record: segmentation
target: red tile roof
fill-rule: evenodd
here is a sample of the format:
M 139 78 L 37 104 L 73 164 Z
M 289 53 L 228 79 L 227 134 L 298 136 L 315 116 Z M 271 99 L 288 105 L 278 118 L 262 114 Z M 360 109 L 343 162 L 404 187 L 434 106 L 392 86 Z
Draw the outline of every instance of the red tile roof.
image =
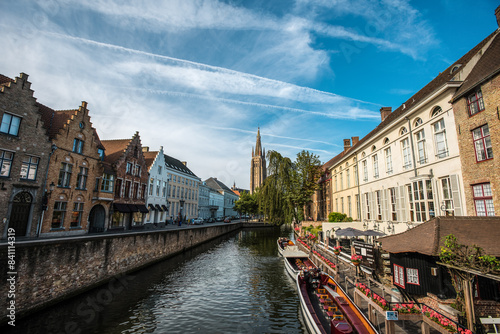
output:
M 67 124 L 71 117 L 77 113 L 78 109 L 72 110 L 54 110 L 44 105 L 37 102 L 36 105 L 38 106 L 41 116 L 44 128 L 45 128 L 50 139 L 54 139 L 61 129 L 63 129 L 64 125 Z
M 14 82 L 14 80 L 8 77 L 1 74 L 0 75 L 0 85 L 4 85 L 10 83 L 10 82 Z
M 115 140 L 101 140 L 101 142 L 105 149 L 106 153 L 104 160 L 105 161 L 112 164 L 120 158 L 126 150 L 132 139 L 117 139 Z
M 382 242 L 382 248 L 391 253 L 415 252 L 431 256 L 438 256 L 444 243 L 444 237 L 450 234 L 454 235 L 460 244 L 471 245 L 478 245 L 483 248 L 486 254 L 498 257 L 500 254 L 500 217 L 437 217 L 405 232 L 390 236 L 379 238 L 378 241 Z
M 160 151 L 146 151 L 148 152 L 143 152 L 144 157 L 148 170 L 150 169 L 159 152 Z

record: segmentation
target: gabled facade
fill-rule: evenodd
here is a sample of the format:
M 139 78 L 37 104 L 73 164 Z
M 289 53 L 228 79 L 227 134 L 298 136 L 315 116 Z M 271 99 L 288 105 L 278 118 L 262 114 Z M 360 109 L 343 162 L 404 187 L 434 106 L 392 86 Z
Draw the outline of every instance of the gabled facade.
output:
M 43 198 L 46 187 L 46 175 L 47 165 L 52 153 L 51 144 L 44 128 L 41 118 L 27 74 L 22 73 L 13 80 L 0 74 L 0 116 L 1 120 L 0 131 L 0 214 L 2 218 L 0 225 L 0 237 L 5 238 L 13 232 L 17 237 L 29 236 L 37 236 L 42 213 Z
M 223 183 L 215 178 L 210 178 L 205 181 L 208 187 L 214 190 L 223 195 L 223 217 L 232 217 L 237 215 L 237 213 L 234 209 L 234 205 L 236 201 L 240 198 L 234 193 Z
M 198 204 L 199 212 L 199 217 L 204 219 L 214 217 L 212 218 L 217 218 L 211 214 L 212 210 L 211 212 L 210 199 L 210 189 L 206 184 L 205 182 L 200 182 L 199 189 L 199 200 Z M 217 209 L 216 209 L 212 211 L 217 211 Z
M 165 155 L 165 166 L 168 172 L 168 175 L 170 188 L 168 192 L 170 205 L 169 210 L 170 214 L 170 219 L 178 219 L 187 220 L 199 217 L 198 205 L 199 197 L 199 185 L 201 181 L 187 166 L 187 162 L 182 162 L 179 160 L 168 155 Z
M 500 123 L 499 119 L 500 93 L 500 29 L 498 29 L 492 38 L 491 43 L 485 46 L 477 56 L 477 62 L 470 72 L 463 84 L 453 97 L 453 109 L 460 150 L 464 185 L 465 202 L 467 213 L 472 216 L 494 216 L 500 213 L 500 176 L 498 172 L 500 168 L 499 160 L 500 156 Z M 500 23 L 500 6 L 496 11 L 497 19 Z
M 212 188 L 207 185 L 209 189 L 209 203 L 210 217 L 213 218 L 220 219 L 224 218 L 224 195 L 215 189 Z
M 147 168 L 142 149 L 140 137 L 137 131 L 131 139 L 105 140 L 100 141 L 105 148 L 106 153 L 104 158 L 104 162 L 109 164 L 113 170 L 115 177 L 113 210 L 111 215 L 111 219 L 108 229 L 126 229 L 143 228 L 144 216 L 149 212 L 146 207 L 148 175 Z
M 47 176 L 47 184 L 49 188 L 47 199 L 47 210 L 43 217 L 41 232 L 42 236 L 70 235 L 87 233 L 88 229 L 89 214 L 93 205 L 94 191 L 98 185 L 98 179 L 103 173 L 103 168 L 98 150 L 103 148 L 90 121 L 89 112 L 85 101 L 78 109 L 57 111 L 43 105 L 38 104 L 46 130 L 55 149 L 52 155 Z
M 159 151 L 149 151 L 149 147 L 143 147 L 143 151 L 149 175 L 148 190 L 146 205 L 149 211 L 149 212 L 146 216 L 145 223 L 151 223 L 155 224 L 166 221 L 170 215 L 168 211 L 168 193 L 167 193 L 169 181 L 169 173 L 166 167 L 164 151 L 163 150 L 163 146 L 161 146 Z
M 262 148 L 260 132 L 260 127 L 258 130 L 255 148 L 256 149 L 252 148 L 252 155 L 250 173 L 250 193 L 253 194 L 257 188 L 261 187 L 263 183 L 267 176 L 266 158 L 265 149 Z

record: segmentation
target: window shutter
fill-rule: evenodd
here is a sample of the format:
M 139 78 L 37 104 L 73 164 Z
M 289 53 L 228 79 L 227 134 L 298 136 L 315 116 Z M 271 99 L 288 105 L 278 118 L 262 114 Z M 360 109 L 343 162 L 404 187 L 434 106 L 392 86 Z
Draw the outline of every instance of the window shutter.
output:
M 390 221 L 389 209 L 388 205 L 389 201 L 388 202 L 389 190 L 387 189 L 383 189 L 382 192 L 381 197 L 382 195 L 382 219 L 388 221 Z
M 366 207 L 365 198 L 365 194 L 360 194 L 360 198 L 361 202 L 360 208 L 361 212 L 360 211 L 361 220 L 366 219 Z
M 372 216 L 372 220 L 377 220 L 378 212 L 377 202 L 376 193 L 374 192 L 370 192 L 369 195 L 369 197 L 371 205 Z
M 459 180 L 458 175 L 454 174 L 450 176 L 451 190 L 452 194 L 454 210 L 454 215 L 457 216 L 462 216 L 461 202 L 460 189 Z
M 406 205 L 405 186 L 399 186 L 398 190 L 398 201 L 397 205 L 398 209 L 398 220 L 404 223 L 407 219 L 406 210 Z

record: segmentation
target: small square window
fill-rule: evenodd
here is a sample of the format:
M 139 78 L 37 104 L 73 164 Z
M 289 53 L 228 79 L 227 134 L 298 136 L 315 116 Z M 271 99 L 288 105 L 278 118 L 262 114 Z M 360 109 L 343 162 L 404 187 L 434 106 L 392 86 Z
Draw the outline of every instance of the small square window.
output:
M 2 122 L 0 126 L 0 132 L 16 136 L 18 135 L 21 118 L 7 113 L 5 113 L 2 118 Z

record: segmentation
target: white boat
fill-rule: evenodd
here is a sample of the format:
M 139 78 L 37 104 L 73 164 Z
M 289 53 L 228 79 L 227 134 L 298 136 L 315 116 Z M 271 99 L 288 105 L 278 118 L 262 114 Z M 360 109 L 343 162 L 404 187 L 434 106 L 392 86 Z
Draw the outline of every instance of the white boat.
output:
M 287 247 L 295 245 L 293 241 L 289 239 L 284 237 L 280 237 L 277 241 L 279 255 L 283 256 L 283 252 Z
M 316 265 L 309 259 L 309 255 L 303 251 L 299 250 L 298 246 L 289 246 L 281 253 L 284 259 L 285 267 L 289 275 L 295 280 L 298 274 L 305 270 L 311 270 L 316 268 Z

